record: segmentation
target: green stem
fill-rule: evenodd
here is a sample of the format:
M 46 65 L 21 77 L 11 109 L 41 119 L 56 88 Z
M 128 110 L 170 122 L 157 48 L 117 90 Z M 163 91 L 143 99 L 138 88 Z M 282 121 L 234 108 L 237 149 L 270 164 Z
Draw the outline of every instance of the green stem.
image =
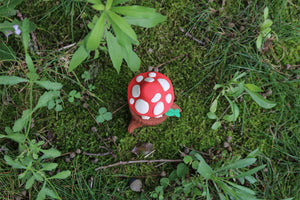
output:
M 33 82 L 34 81 L 30 80 L 30 116 L 28 122 L 27 130 L 25 136 L 27 140 L 28 138 L 28 136 L 30 131 L 32 118 L 33 110 Z

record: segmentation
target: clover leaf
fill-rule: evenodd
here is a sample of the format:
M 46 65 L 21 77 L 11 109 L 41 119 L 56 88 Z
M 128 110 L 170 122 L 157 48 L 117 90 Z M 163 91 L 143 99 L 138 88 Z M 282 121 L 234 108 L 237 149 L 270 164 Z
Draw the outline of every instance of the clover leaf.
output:
M 111 120 L 112 116 L 112 113 L 111 112 L 107 112 L 107 109 L 105 107 L 101 107 L 98 111 L 99 115 L 97 115 L 96 120 L 97 122 L 102 123 L 105 121 L 107 121 Z

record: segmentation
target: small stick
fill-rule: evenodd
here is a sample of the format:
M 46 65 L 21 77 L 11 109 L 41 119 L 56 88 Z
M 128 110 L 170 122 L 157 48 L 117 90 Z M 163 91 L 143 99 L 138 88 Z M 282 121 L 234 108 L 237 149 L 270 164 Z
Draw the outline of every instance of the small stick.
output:
M 202 45 L 205 45 L 205 43 L 199 40 L 193 36 L 188 32 L 186 32 L 186 34 L 184 29 L 180 27 L 179 30 L 184 33 L 185 33 L 185 35 L 191 38 L 198 43 Z
M 67 49 L 72 47 L 76 45 L 76 43 L 74 43 L 69 45 L 68 45 L 58 49 L 57 51 L 59 51 Z
M 112 154 L 111 152 L 101 153 L 97 154 L 84 152 L 81 154 L 89 156 L 104 156 Z
M 159 160 L 145 160 L 129 161 L 122 161 L 109 165 L 96 168 L 95 171 L 97 171 L 101 169 L 105 169 L 110 168 L 115 166 L 124 165 L 136 163 L 146 163 L 163 162 L 181 162 L 184 160 L 180 159 L 175 160 L 165 159 L 161 159 Z

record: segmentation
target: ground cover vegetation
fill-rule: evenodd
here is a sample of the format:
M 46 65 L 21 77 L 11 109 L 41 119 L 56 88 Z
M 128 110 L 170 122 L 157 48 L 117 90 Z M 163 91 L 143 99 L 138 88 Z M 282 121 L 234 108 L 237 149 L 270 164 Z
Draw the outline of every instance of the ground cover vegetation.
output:
M 299 5 L 297 1 L 289 0 L 272 1 L 212 0 L 208 1 L 190 0 L 130 1 L 126 0 L 50 1 L 1 0 L 0 5 L 0 91 L 1 97 L 0 122 L 0 199 L 7 199 L 299 199 L 300 186 L 299 123 L 299 82 L 300 48 Z M 179 118 L 171 117 L 159 126 L 138 128 L 131 136 L 127 131 L 130 118 L 127 101 L 127 85 L 136 74 L 155 68 L 170 78 L 174 87 L 176 102 L 183 110 Z

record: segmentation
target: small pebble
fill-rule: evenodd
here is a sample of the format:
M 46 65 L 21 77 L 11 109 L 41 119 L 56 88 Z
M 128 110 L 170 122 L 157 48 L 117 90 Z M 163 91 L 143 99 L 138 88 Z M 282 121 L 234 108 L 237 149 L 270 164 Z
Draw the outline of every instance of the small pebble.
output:
M 65 157 L 65 162 L 70 162 L 70 157 Z
M 70 158 L 74 158 L 76 155 L 75 151 L 74 153 L 73 151 L 70 155 Z
M 81 152 L 81 149 L 77 149 L 75 152 L 78 154 L 82 153 Z
M 130 185 L 130 189 L 133 191 L 137 192 L 141 192 L 142 187 L 142 183 L 140 179 L 132 178 L 133 179 L 130 179 L 129 183 Z

